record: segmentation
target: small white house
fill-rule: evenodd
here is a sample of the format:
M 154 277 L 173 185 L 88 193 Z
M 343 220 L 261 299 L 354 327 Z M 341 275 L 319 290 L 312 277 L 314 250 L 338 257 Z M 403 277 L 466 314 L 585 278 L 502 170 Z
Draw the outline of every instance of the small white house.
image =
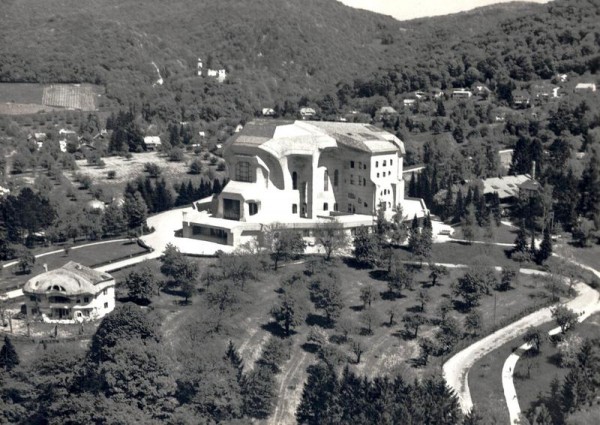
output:
M 265 116 L 274 116 L 275 114 L 275 112 L 273 108 L 262 108 L 262 115 Z
M 458 89 L 454 89 L 452 92 L 452 97 L 455 98 L 468 98 L 472 97 L 473 93 L 471 91 L 464 88 L 460 88 Z
M 160 145 L 161 147 L 161 140 L 159 136 L 147 136 L 145 137 L 144 138 L 144 142 L 147 150 L 157 150 Z
M 300 109 L 300 114 L 303 119 L 306 119 L 312 117 L 316 114 L 316 111 L 312 108 L 308 107 L 304 107 Z
M 30 279 L 23 287 L 23 292 L 26 298 L 25 304 L 28 317 L 39 317 L 46 322 L 65 323 L 92 320 L 101 318 L 112 311 L 115 307 L 115 280 L 112 276 L 71 261 L 60 268 L 43 273 Z
M 596 84 L 592 83 L 578 83 L 575 88 L 576 91 L 588 91 L 595 92 L 596 90 Z

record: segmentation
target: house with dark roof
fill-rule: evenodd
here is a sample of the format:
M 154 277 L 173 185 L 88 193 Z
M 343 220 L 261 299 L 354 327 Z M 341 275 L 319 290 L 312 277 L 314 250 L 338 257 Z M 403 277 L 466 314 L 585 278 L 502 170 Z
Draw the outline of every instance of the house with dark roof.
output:
M 391 214 L 396 204 L 402 204 L 404 213 L 409 216 L 425 216 L 427 209 L 421 200 L 404 200 L 403 157 L 405 153 L 403 142 L 393 135 L 375 126 L 368 124 L 316 121 L 256 120 L 249 123 L 224 145 L 224 154 L 230 180 L 221 193 L 214 198 L 210 214 L 204 211 L 189 211 L 183 221 L 183 236 L 200 238 L 233 245 L 244 242 L 246 237 L 257 236 L 263 227 L 276 223 L 310 232 L 320 221 L 337 219 L 347 230 L 363 225 L 371 226 L 378 207 Z
M 75 262 L 71 261 L 60 268 L 48 271 L 32 278 L 24 285 L 23 292 L 26 298 L 25 304 L 28 317 L 33 318 L 41 318 L 44 322 L 59 323 L 78 322 L 99 319 L 112 311 L 115 307 L 115 279 L 109 274 L 100 272 Z

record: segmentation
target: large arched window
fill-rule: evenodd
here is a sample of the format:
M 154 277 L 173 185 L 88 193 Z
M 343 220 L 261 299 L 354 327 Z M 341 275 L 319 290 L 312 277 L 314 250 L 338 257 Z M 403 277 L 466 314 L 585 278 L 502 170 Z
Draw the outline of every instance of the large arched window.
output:
M 337 187 L 339 183 L 339 171 L 336 169 L 334 172 L 334 179 L 333 183 L 334 187 Z
M 292 174 L 292 188 L 293 190 L 297 190 L 298 188 L 298 179 L 297 172 L 294 171 Z
M 329 187 L 329 179 L 328 170 L 325 170 L 324 173 L 324 191 L 328 191 Z
M 235 180 L 243 182 L 251 182 L 250 169 L 250 163 L 246 161 L 241 161 L 236 164 L 236 167 Z

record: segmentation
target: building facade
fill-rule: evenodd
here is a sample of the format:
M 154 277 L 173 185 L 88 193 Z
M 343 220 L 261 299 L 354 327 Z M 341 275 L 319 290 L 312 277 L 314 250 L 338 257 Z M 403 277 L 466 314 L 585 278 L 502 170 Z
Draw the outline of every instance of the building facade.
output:
M 112 276 L 71 261 L 60 268 L 43 273 L 30 279 L 22 289 L 26 298 L 25 304 L 28 317 L 33 318 L 39 318 L 47 322 L 61 322 L 84 321 L 98 319 L 111 312 L 115 307 L 115 280 Z
M 426 210 L 422 202 L 404 199 L 404 181 L 402 175 L 404 144 L 395 136 L 372 125 L 334 122 L 258 120 L 249 123 L 224 146 L 224 157 L 228 167 L 230 180 L 220 195 L 214 198 L 209 213 L 196 211 L 184 218 L 183 233 L 184 237 L 207 237 L 235 246 L 239 241 L 239 236 L 256 234 L 265 224 L 280 223 L 300 229 L 314 228 L 317 222 L 334 218 L 349 228 L 371 223 L 378 207 L 390 212 L 398 204 L 420 215 L 424 215 Z

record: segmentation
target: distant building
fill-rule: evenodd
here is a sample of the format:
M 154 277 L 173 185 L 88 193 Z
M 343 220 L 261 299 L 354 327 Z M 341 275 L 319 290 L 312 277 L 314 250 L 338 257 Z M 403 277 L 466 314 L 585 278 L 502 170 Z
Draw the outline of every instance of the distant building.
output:
M 6 188 L 7 187 L 0 186 L 0 196 L 5 196 L 9 194 L 10 194 L 10 189 Z
M 212 70 L 214 69 L 208 69 L 207 72 L 207 76 L 216 78 L 220 83 L 224 82 L 227 76 L 226 70 L 224 69 Z
M 514 150 L 512 149 L 505 149 L 503 150 L 499 150 L 498 153 L 500 161 L 500 165 L 503 169 L 507 170 L 509 169 L 511 164 L 512 164 L 512 159 Z
M 146 146 L 146 149 L 152 151 L 157 150 L 160 145 L 161 147 L 161 140 L 159 136 L 145 136 L 144 138 L 144 142 Z
M 481 98 L 486 98 L 490 96 L 492 92 L 485 84 L 476 82 L 471 87 L 471 89 L 473 94 Z
M 523 90 L 515 90 L 512 92 L 513 102 L 513 106 L 517 107 L 518 108 L 525 108 L 529 107 L 530 103 L 531 96 L 530 95 L 527 91 Z
M 575 88 L 575 91 L 588 91 L 595 92 L 596 90 L 596 84 L 592 83 L 578 83 Z
M 308 119 L 316 115 L 316 113 L 315 109 L 308 107 L 304 107 L 300 109 L 300 114 L 302 118 L 303 119 Z
M 202 75 L 203 67 L 203 63 L 201 58 L 198 58 L 197 65 L 197 75 L 200 76 Z
M 531 177 L 527 174 L 521 175 L 489 178 L 483 180 L 483 186 L 484 184 L 483 193 L 485 195 L 489 195 L 493 193 L 497 193 L 502 203 L 509 203 L 514 201 L 520 197 L 520 186 L 524 183 L 530 181 Z
M 414 99 L 404 99 L 403 102 L 403 106 L 409 108 L 414 108 L 416 105 L 416 100 Z
M 272 108 L 263 108 L 262 111 L 262 115 L 267 117 L 271 117 L 275 115 L 275 110 Z
M 60 268 L 43 273 L 30 279 L 23 288 L 23 292 L 26 298 L 25 304 L 28 317 L 40 317 L 47 322 L 63 322 L 82 321 L 98 319 L 111 312 L 115 307 L 115 280 L 111 275 L 99 272 L 90 268 L 71 261 Z
M 405 199 L 402 164 L 404 145 L 397 137 L 372 125 L 366 124 L 314 121 L 256 120 L 249 123 L 224 146 L 224 156 L 231 179 L 219 195 L 214 197 L 210 215 L 207 211 L 187 211 L 183 221 L 183 236 L 208 240 L 229 245 L 237 245 L 259 235 L 264 227 L 278 222 L 283 226 L 301 230 L 307 236 L 323 221 L 338 220 L 348 232 L 362 225 L 371 226 L 377 209 L 381 208 L 391 217 L 393 207 L 401 203 L 405 215 L 423 217 L 428 211 L 421 199 Z
M 464 88 L 456 88 L 458 89 L 453 89 L 451 95 L 454 98 L 468 98 L 472 97 L 473 93 L 471 91 Z
M 558 93 L 559 87 L 554 86 L 550 84 L 544 83 L 536 84 L 532 85 L 531 89 L 533 97 L 536 103 L 539 104 L 545 103 L 551 99 L 558 97 Z
M 376 112 L 375 119 L 380 120 L 384 119 L 388 119 L 397 115 L 398 115 L 398 112 L 393 107 L 389 106 L 383 106 Z M 414 104 L 415 100 L 416 99 L 406 99 L 408 100 L 412 100 Z

